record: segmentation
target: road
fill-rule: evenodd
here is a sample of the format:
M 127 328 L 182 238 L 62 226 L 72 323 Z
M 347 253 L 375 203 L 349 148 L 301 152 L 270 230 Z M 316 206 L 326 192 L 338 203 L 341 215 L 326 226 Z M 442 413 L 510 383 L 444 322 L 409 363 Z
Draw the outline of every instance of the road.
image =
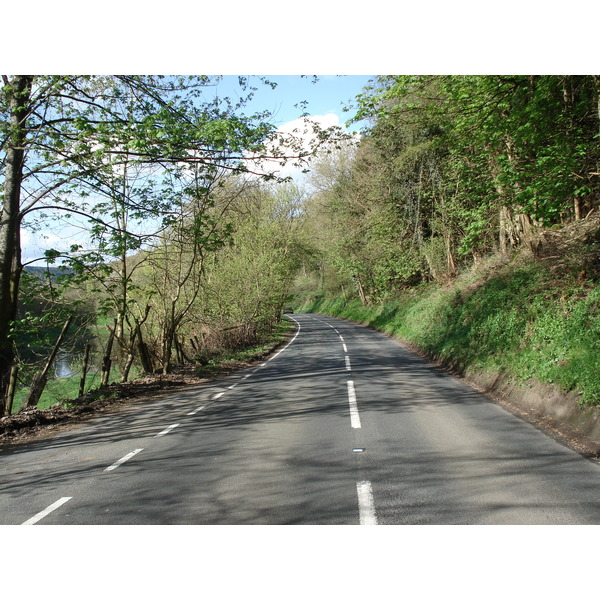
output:
M 346 321 L 320 315 L 295 314 L 298 330 L 289 344 L 264 363 L 218 381 L 98 418 L 79 428 L 46 440 L 0 451 L 0 524 L 364 524 L 600 524 L 600 467 L 511 414 L 480 393 L 427 362 L 386 336 Z

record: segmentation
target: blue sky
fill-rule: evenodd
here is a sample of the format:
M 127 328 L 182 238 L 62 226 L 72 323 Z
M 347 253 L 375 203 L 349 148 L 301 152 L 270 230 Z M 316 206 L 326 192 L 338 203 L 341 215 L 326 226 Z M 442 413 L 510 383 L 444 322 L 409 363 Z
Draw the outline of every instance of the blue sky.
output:
M 273 89 L 257 81 L 258 89 L 248 109 L 269 110 L 274 114 L 274 122 L 278 125 L 294 120 L 301 114 L 302 109 L 293 107 L 305 99 L 308 103 L 307 112 L 312 115 L 338 114 L 341 125 L 355 113 L 345 113 L 342 108 L 353 102 L 355 98 L 374 75 L 347 75 L 339 76 L 335 75 L 317 76 L 318 80 L 314 84 L 312 76 L 301 77 L 300 75 L 280 75 L 276 76 L 264 75 L 271 81 L 277 83 L 277 87 Z M 226 76 L 218 89 L 227 95 L 229 89 L 238 89 L 236 76 Z M 356 124 L 352 129 L 358 129 Z

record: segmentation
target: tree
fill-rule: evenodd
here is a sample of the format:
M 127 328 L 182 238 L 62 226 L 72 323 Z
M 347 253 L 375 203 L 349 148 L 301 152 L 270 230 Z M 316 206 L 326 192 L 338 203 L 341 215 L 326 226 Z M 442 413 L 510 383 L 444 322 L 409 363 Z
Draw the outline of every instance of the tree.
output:
M 267 143 L 275 137 L 274 126 L 269 123 L 268 113 L 246 116 L 238 114 L 244 100 L 234 104 L 226 98 L 205 99 L 201 92 L 214 81 L 205 77 L 115 76 L 3 76 L 3 86 L 0 92 L 0 162 L 3 176 L 2 189 L 4 200 L 0 226 L 0 398 L 4 397 L 14 353 L 10 337 L 10 327 L 15 318 L 20 276 L 22 271 L 19 226 L 36 226 L 36 215 L 42 218 L 56 210 L 93 218 L 98 226 L 111 228 L 110 215 L 98 210 L 92 213 L 98 184 L 111 175 L 107 168 L 134 162 L 139 165 L 153 165 L 176 171 L 182 165 L 196 165 L 207 179 L 223 170 L 231 172 L 248 172 L 253 167 L 248 157 L 279 158 L 290 156 L 303 157 L 311 154 L 311 149 L 301 149 L 293 139 L 287 138 L 284 145 Z M 156 204 L 149 205 L 132 204 L 131 209 L 157 217 Z
M 239 195 L 235 203 L 228 204 L 227 219 L 231 224 L 231 241 L 209 257 L 206 263 L 201 293 L 197 298 L 187 323 L 189 336 L 204 337 L 205 344 L 215 347 L 240 347 L 260 341 L 280 321 L 281 312 L 292 283 L 310 248 L 303 229 L 304 219 L 304 192 L 294 184 L 275 187 L 260 185 L 241 185 L 238 180 L 237 187 Z
M 430 278 L 441 280 L 454 276 L 460 264 L 498 250 L 506 254 L 522 244 L 532 243 L 534 230 L 582 218 L 600 205 L 599 166 L 600 160 L 598 94 L 598 76 L 387 76 L 378 78 L 357 97 L 358 112 L 355 120 L 370 120 L 348 169 L 326 172 L 330 164 L 320 163 L 318 198 L 312 202 L 319 214 L 310 213 L 312 222 L 325 219 L 330 237 L 324 245 L 337 274 L 347 284 L 351 276 L 362 302 L 377 301 L 401 288 Z
M 222 247 L 230 239 L 231 227 L 224 217 L 228 203 L 223 206 L 217 206 L 212 195 L 212 187 L 215 183 L 214 172 L 210 182 L 203 181 L 196 172 L 195 185 L 188 187 L 188 197 L 186 202 L 182 203 L 178 217 L 160 237 L 148 254 L 148 268 L 144 287 L 150 295 L 155 318 L 158 322 L 160 330 L 160 344 L 159 357 L 162 373 L 166 374 L 171 370 L 172 353 L 178 331 L 200 293 L 207 256 Z
M 4 122 L 1 132 L 4 155 L 3 165 L 5 172 L 3 187 L 3 201 L 0 225 L 0 414 L 4 414 L 4 398 L 9 382 L 10 372 L 14 359 L 14 349 L 10 334 L 10 328 L 16 317 L 19 283 L 22 269 L 20 250 L 20 229 L 21 219 L 20 210 L 21 188 L 24 166 L 26 139 L 26 122 L 33 78 L 25 76 L 16 78 L 11 82 L 4 76 L 4 90 L 2 108 L 3 113 L 9 115 L 9 120 Z

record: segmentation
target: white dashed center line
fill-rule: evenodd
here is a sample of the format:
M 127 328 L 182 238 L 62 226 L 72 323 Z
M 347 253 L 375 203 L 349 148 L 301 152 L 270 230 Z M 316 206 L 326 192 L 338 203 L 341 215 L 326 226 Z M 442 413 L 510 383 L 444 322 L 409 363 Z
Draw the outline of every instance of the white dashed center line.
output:
M 163 436 L 167 434 L 180 425 L 178 422 L 177 424 L 175 424 L 171 425 L 164 430 L 157 434 L 155 437 L 159 437 Z
M 357 483 L 357 491 L 359 507 L 359 517 L 361 525 L 377 525 L 377 521 L 371 484 L 369 481 L 361 481 Z
M 348 355 L 345 356 L 346 370 L 351 371 L 350 359 Z
M 113 470 L 120 466 L 122 464 L 130 459 L 137 454 L 143 450 L 144 449 L 136 449 L 123 457 L 110 466 L 105 469 L 104 468 L 104 472 L 108 472 Z
M 21 524 L 24 525 L 32 525 L 38 522 L 45 517 L 68 501 L 73 497 L 63 497 L 33 517 Z
M 351 424 L 352 428 L 361 428 L 361 423 L 357 407 L 355 390 L 354 386 L 354 382 L 350 380 L 347 383 L 349 403 L 350 408 Z
M 188 416 L 190 416 L 194 415 L 200 411 L 201 410 L 205 408 L 205 406 L 204 405 L 197 408 L 193 411 L 189 413 L 188 412 Z

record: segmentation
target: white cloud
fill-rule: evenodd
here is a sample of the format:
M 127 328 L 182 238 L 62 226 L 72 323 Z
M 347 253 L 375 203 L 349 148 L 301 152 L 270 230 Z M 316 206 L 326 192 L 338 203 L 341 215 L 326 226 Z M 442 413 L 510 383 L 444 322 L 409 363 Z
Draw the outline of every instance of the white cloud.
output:
M 21 236 L 22 260 L 25 263 L 43 257 L 46 250 L 52 249 L 60 251 L 68 252 L 71 246 L 75 244 L 81 244 L 85 245 L 88 239 L 88 234 L 80 228 L 62 224 L 58 234 L 51 231 L 53 224 L 56 232 L 56 221 L 53 223 L 49 223 L 40 231 L 35 233 L 25 229 L 21 228 L 20 232 Z
M 277 139 L 286 146 L 292 138 L 301 147 L 304 152 L 309 152 L 318 141 L 316 129 L 325 130 L 331 128 L 338 128 L 345 133 L 350 133 L 341 122 L 338 115 L 334 113 L 329 113 L 324 115 L 313 115 L 303 118 L 299 118 L 281 125 L 277 130 Z M 258 173 L 273 173 L 281 177 L 290 177 L 298 183 L 302 183 L 307 176 L 301 171 L 310 167 L 310 158 L 299 161 L 289 158 L 283 166 L 279 159 L 268 159 L 260 161 L 251 161 L 251 169 Z M 291 147 L 285 154 L 289 157 L 298 156 Z

